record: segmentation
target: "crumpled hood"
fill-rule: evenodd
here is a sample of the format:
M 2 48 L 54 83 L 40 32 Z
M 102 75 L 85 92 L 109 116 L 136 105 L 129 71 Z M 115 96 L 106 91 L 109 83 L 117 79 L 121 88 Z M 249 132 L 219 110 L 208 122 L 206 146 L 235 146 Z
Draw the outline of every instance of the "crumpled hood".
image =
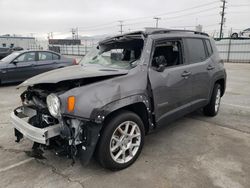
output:
M 108 68 L 101 67 L 89 66 L 73 65 L 75 66 L 71 66 L 51 71 L 40 74 L 29 79 L 28 79 L 16 87 L 18 88 L 26 86 L 31 86 L 36 84 L 47 83 L 57 83 L 62 81 L 79 79 L 86 78 L 95 77 L 110 76 L 115 75 L 113 76 L 120 75 L 124 75 L 128 73 L 128 70 L 124 70 Z

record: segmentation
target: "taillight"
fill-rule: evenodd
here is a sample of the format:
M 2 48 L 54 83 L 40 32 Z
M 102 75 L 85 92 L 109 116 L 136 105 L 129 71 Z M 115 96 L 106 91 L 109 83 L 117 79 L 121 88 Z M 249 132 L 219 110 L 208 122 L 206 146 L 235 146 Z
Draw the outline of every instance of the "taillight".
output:
M 78 64 L 76 60 L 77 59 L 73 59 L 73 65 L 77 65 Z

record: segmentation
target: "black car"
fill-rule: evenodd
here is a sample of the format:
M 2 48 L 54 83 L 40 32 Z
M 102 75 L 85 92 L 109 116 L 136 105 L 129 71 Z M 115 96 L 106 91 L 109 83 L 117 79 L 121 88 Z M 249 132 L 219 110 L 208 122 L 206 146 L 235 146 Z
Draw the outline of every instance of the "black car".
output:
M 214 117 L 219 111 L 221 97 L 224 95 L 226 86 L 226 73 L 223 63 L 220 58 L 214 42 L 207 34 L 194 31 L 180 30 L 155 29 L 151 31 L 140 31 L 112 37 L 99 42 L 98 46 L 88 53 L 82 60 L 79 65 L 48 72 L 25 81 L 18 87 L 27 87 L 21 95 L 22 105 L 14 110 L 11 115 L 13 126 L 14 124 L 17 143 L 23 136 L 34 142 L 33 150 L 39 153 L 41 148 L 54 148 L 73 158 L 78 156 L 83 164 L 87 163 L 94 153 L 102 166 L 114 170 L 126 168 L 136 160 L 142 149 L 144 141 L 144 135 L 161 126 L 166 125 L 172 121 L 200 108 L 202 108 L 205 115 Z
M 18 51 L 25 50 L 21 47 L 15 47 L 11 48 L 5 47 L 0 47 L 0 60 L 5 57 L 9 55 L 10 54 L 15 51 Z
M 23 81 L 29 78 L 38 74 L 59 68 L 77 64 L 76 60 L 72 58 L 68 58 L 61 55 L 57 53 L 50 51 L 34 51 L 25 50 L 21 51 L 18 51 L 14 52 L 1 60 L 0 61 L 0 84 L 4 83 L 17 82 Z

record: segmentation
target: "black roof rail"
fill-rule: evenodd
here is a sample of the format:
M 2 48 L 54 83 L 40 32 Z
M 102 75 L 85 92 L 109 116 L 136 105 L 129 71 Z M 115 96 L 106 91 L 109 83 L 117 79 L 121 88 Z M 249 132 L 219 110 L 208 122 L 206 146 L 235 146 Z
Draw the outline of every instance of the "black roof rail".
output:
M 206 33 L 197 31 L 189 30 L 182 30 L 168 29 L 154 29 L 156 30 L 152 30 L 147 33 L 148 34 L 161 34 L 165 33 L 178 32 L 187 32 L 201 35 L 208 36 L 210 36 Z

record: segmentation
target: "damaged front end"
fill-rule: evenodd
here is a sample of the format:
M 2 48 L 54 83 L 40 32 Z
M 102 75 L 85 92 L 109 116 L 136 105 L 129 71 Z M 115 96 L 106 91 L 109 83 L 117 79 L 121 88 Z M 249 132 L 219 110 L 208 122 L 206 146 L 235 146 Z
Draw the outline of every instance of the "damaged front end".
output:
M 52 149 L 59 155 L 65 155 L 75 161 L 76 156 L 79 156 L 82 163 L 85 164 L 89 161 L 94 151 L 98 138 L 99 133 L 101 126 L 87 119 L 61 114 L 60 109 L 60 99 L 58 96 L 66 91 L 65 85 L 55 93 L 51 93 L 51 87 L 48 87 L 47 83 L 47 88 L 39 86 L 29 87 L 26 91 L 21 94 L 22 106 L 15 109 L 11 114 L 11 119 L 15 129 L 16 142 L 18 142 L 24 137 L 25 137 L 34 142 L 31 155 L 40 158 L 42 157 L 42 150 L 47 149 Z
M 141 54 L 143 53 L 144 39 L 141 33 L 133 33 L 129 35 L 119 36 L 101 41 L 97 47 L 92 49 L 82 60 L 79 65 L 64 68 L 47 72 L 31 78 L 23 82 L 18 88 L 27 86 L 27 90 L 21 94 L 22 106 L 15 109 L 11 116 L 13 125 L 15 129 L 16 141 L 19 142 L 23 136 L 26 137 L 34 142 L 33 150 L 40 152 L 40 148 L 51 149 L 55 149 L 57 154 L 64 154 L 73 159 L 79 156 L 82 163 L 86 164 L 94 153 L 101 129 L 106 117 L 114 111 L 127 105 L 131 105 L 134 103 L 143 103 L 146 89 L 147 85 L 147 66 L 141 62 Z M 145 103 L 145 108 L 149 110 L 149 105 Z

